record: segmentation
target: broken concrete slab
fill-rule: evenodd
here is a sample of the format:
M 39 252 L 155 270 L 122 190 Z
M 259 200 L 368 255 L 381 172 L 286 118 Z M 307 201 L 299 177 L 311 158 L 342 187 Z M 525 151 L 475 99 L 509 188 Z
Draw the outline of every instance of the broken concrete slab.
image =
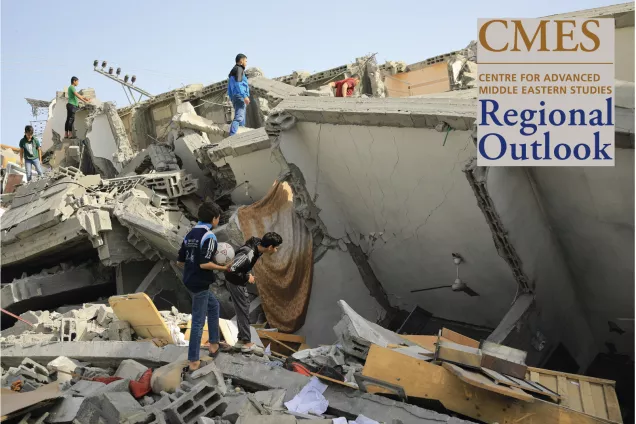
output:
M 1 291 L 1 303 L 3 308 L 15 313 L 24 311 L 26 307 L 33 310 L 45 309 L 50 296 L 66 293 L 70 295 L 73 291 L 111 283 L 103 269 L 93 264 L 87 264 L 66 270 L 61 270 L 56 274 L 33 275 L 15 280 L 11 283 L 3 285 Z
M 138 362 L 131 359 L 123 360 L 115 373 L 115 376 L 136 381 L 139 379 L 148 368 Z
M 94 381 L 80 380 L 70 388 L 71 392 L 77 393 L 80 396 L 86 397 L 90 397 L 101 391 L 106 385 L 105 383 Z
M 101 341 L 81 342 L 70 343 L 56 342 L 42 345 L 20 346 L 3 346 L 2 355 L 2 363 L 8 366 L 18 366 L 24 358 L 28 357 L 41 364 L 48 363 L 60 356 L 72 357 L 76 360 L 90 363 L 95 366 L 108 367 L 117 367 L 124 359 L 133 359 L 147 366 L 155 366 L 170 363 L 178 360 L 180 356 L 187 357 L 187 347 L 181 347 L 174 345 L 159 347 L 150 342 L 131 342 Z
M 363 414 L 381 422 L 393 422 L 393 420 L 401 420 L 404 424 L 413 423 L 461 423 L 448 415 L 440 414 L 412 405 L 394 401 L 384 397 L 365 393 L 337 385 L 331 385 L 324 393 L 325 398 L 329 401 L 330 412 L 345 416 L 355 416 Z M 232 378 L 247 387 L 286 389 L 286 402 L 294 397 L 309 381 L 308 377 L 276 367 L 272 367 L 252 358 L 220 354 L 215 361 L 226 377 Z
M 49 423 L 72 423 L 79 413 L 81 406 L 84 401 L 84 397 L 71 397 L 69 396 L 57 401 L 53 408 L 51 409 L 50 414 L 46 422 Z
M 88 398 L 82 406 L 80 413 L 77 419 L 79 422 L 96 423 L 101 419 L 108 424 L 118 424 L 137 415 L 145 415 L 145 412 L 141 406 L 130 393 L 117 392 L 105 393 L 99 396 Z

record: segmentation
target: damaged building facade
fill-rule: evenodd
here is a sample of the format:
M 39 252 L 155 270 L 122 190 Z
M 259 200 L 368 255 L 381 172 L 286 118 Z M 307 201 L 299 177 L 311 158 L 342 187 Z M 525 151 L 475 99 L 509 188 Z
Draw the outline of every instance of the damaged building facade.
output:
M 634 7 L 631 3 L 555 16 L 562 17 L 614 17 L 616 24 L 616 166 L 609 168 L 485 168 L 476 166 L 477 57 L 475 41 L 463 49 L 409 65 L 399 61 L 378 64 L 374 55 L 364 56 L 349 64 L 314 74 L 302 71 L 270 80 L 260 69 L 247 69 L 252 94 L 245 125 L 236 136 L 227 137 L 233 111 L 226 97 L 227 80 L 208 85 L 193 84 L 123 108 L 96 100 L 78 111 L 75 139 L 60 140 L 67 98 L 60 92 L 50 106 L 43 147 L 53 172 L 2 195 L 2 308 L 19 315 L 32 311 L 50 311 L 130 293 L 145 292 L 159 308 L 190 312 L 190 297 L 174 264 L 182 238 L 197 220 L 197 208 L 204 199 L 214 200 L 225 210 L 216 236 L 237 248 L 249 237 L 276 230 L 285 241 L 277 255 L 259 262 L 255 269 L 259 284 L 251 288 L 252 320 L 304 337 L 310 347 L 332 343 L 343 300 L 364 319 L 399 333 L 404 320 L 417 318 L 418 334 L 429 334 L 445 328 L 526 351 L 528 365 L 615 379 L 634 364 L 634 43 Z M 335 98 L 326 84 L 359 73 L 363 79 L 353 98 Z M 221 302 L 222 318 L 232 318 L 233 306 L 221 279 L 212 289 Z M 3 337 L 8 337 L 13 322 L 3 315 Z M 108 337 L 97 335 L 91 341 L 107 343 Z M 96 99 L 94 92 L 87 88 L 82 95 Z M 39 338 L 35 333 L 21 341 L 27 343 Z

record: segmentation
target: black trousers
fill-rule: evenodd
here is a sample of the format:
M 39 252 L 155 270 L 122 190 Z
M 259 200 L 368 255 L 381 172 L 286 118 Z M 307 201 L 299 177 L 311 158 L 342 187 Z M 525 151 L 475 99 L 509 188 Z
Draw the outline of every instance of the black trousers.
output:
M 226 274 L 226 278 L 228 279 L 226 286 L 231 296 L 235 309 L 237 319 L 238 333 L 238 340 L 247 343 L 251 342 L 251 333 L 249 319 L 249 306 L 250 304 L 247 289 L 245 285 L 238 285 L 228 282 L 234 277 L 230 274 Z
M 78 109 L 78 107 L 69 103 L 68 102 L 66 106 L 67 112 L 67 116 L 65 124 L 65 131 L 70 132 L 74 131 L 73 130 L 73 126 L 75 118 L 75 114 Z

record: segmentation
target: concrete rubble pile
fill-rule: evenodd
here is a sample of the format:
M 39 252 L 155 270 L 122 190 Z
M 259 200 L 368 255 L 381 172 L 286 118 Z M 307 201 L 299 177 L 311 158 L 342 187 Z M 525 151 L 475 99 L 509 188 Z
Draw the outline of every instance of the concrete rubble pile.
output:
M 285 369 L 287 362 L 278 356 L 222 353 L 213 361 L 202 353 L 203 365 L 197 371 L 184 373 L 188 348 L 171 345 L 159 346 L 148 340 L 137 339 L 128 322 L 118 320 L 112 309 L 100 304 L 86 304 L 63 313 L 43 311 L 25 313 L 17 324 L 3 332 L 0 341 L 3 350 L 1 386 L 19 396 L 28 394 L 36 400 L 38 394 L 48 390 L 53 392 L 47 402 L 33 402 L 29 410 L 15 412 L 11 417 L 24 417 L 22 422 L 70 423 L 87 424 L 98 423 L 220 423 L 241 424 L 293 423 L 309 420 L 327 423 L 434 422 L 461 423 L 465 421 L 357 391 L 353 386 L 327 386 L 316 379 Z M 167 324 L 186 325 L 192 317 L 173 308 L 159 313 Z M 343 355 L 330 348 L 322 352 L 336 364 L 343 361 Z M 49 336 L 47 340 L 27 342 L 25 337 L 34 334 Z M 301 351 L 310 354 L 317 363 L 323 363 L 314 349 Z M 364 361 L 360 361 L 354 372 L 360 373 Z M 69 338 L 64 329 L 72 328 L 74 332 Z M 342 317 L 355 316 L 355 312 L 350 311 Z

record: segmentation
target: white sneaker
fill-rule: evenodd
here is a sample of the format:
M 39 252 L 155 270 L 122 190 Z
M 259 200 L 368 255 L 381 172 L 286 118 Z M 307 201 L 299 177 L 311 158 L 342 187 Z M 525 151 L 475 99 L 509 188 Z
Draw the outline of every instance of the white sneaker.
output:
M 254 344 L 250 345 L 252 346 L 247 346 L 243 345 L 241 348 L 241 353 L 251 353 L 256 354 L 260 356 L 262 356 L 264 353 L 263 349 L 258 346 Z

